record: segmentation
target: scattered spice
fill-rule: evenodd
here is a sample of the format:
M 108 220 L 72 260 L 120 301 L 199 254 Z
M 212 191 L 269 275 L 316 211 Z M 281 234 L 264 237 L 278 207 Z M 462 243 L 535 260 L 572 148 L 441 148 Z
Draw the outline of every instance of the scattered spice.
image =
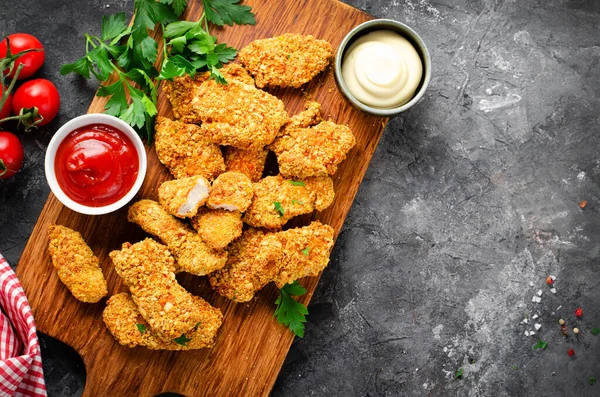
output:
M 579 206 L 582 210 L 583 209 L 585 208 L 587 204 L 587 200 L 581 200 L 583 201 L 579 202 Z
M 546 349 L 548 342 L 544 341 L 540 339 L 537 344 L 533 346 L 533 350 L 543 349 L 542 350 Z
M 455 380 L 460 379 L 462 379 L 463 375 L 463 371 L 462 367 L 458 369 L 454 376 L 454 378 Z
M 575 334 L 579 334 L 579 330 L 576 326 L 574 329 L 573 327 L 573 333 Z
M 558 321 L 560 325 L 564 325 L 565 323 L 566 322 L 562 319 L 558 319 L 560 320 Z
M 592 328 L 591 333 L 592 335 L 597 336 L 599 333 L 600 335 L 600 328 Z
M 146 325 L 137 323 L 136 326 L 139 332 L 143 334 L 147 331 Z
M 561 331 L 562 333 L 565 337 L 569 335 L 568 329 L 567 329 L 566 325 L 562 325 L 561 327 Z
M 580 317 L 582 316 L 583 312 L 581 308 L 577 308 L 575 311 L 575 316 L 579 318 Z
M 518 371 L 518 367 L 516 365 L 512 365 L 511 368 L 511 369 L 516 371 L 517 369 Z
M 550 286 L 552 286 L 554 283 L 554 281 L 551 276 L 548 276 L 546 279 L 546 283 Z
M 596 378 L 593 376 L 592 375 L 589 379 L 589 383 L 590 385 L 594 385 L 596 382 Z
M 576 352 L 572 349 L 568 349 L 568 352 L 567 352 L 570 357 L 574 355 L 575 353 Z

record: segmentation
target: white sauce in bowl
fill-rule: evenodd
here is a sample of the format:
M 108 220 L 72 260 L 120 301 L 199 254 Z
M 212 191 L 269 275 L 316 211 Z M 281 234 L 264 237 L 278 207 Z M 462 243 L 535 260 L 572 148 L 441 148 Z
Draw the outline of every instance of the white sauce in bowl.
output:
M 398 33 L 387 30 L 381 30 L 368 33 L 355 41 L 347 50 L 342 63 L 342 76 L 348 89 L 360 102 L 375 108 L 392 108 L 400 106 L 410 101 L 420 83 L 423 71 L 422 61 L 412 44 Z

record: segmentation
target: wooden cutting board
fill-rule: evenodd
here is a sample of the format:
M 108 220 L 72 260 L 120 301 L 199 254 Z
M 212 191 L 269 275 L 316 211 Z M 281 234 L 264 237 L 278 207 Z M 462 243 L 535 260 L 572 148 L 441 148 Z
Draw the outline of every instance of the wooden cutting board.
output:
M 80 232 L 101 260 L 103 272 L 108 281 L 109 295 L 126 290 L 108 257 L 109 252 L 120 247 L 124 241 L 135 242 L 146 236 L 139 228 L 126 220 L 127 208 L 106 216 L 86 216 L 68 210 L 51 193 L 17 267 L 17 272 L 31 304 L 39 330 L 72 346 L 83 358 L 87 372 L 84 396 L 152 396 L 162 392 L 175 392 L 188 396 L 248 396 L 269 395 L 293 339 L 292 332 L 277 323 L 273 316 L 277 289 L 270 284 L 248 304 L 233 303 L 212 292 L 205 278 L 188 275 L 178 277 L 182 285 L 223 311 L 224 321 L 214 348 L 182 352 L 161 352 L 138 348 L 131 349 L 118 344 L 108 332 L 102 320 L 105 299 L 96 305 L 78 302 L 61 283 L 53 269 L 47 250 L 47 226 L 52 223 L 62 224 Z M 286 32 L 308 34 L 327 40 L 337 49 L 345 34 L 355 26 L 372 18 L 366 14 L 340 2 L 329 0 L 247 0 L 256 16 L 257 26 L 228 27 L 214 30 L 220 41 L 240 49 L 252 40 L 280 35 Z M 303 90 L 321 103 L 324 118 L 349 125 L 357 139 L 357 144 L 334 176 L 336 197 L 332 206 L 325 211 L 295 221 L 296 224 L 307 224 L 313 218 L 332 226 L 338 235 L 380 138 L 387 120 L 367 115 L 352 107 L 336 88 L 333 73 L 329 68 Z M 148 170 L 145 182 L 138 197 L 156 199 L 159 183 L 170 178 L 168 172 L 158 161 L 153 148 L 148 148 Z M 272 92 L 284 101 L 290 116 L 302 110 L 304 98 L 300 90 L 285 89 Z M 309 292 L 300 300 L 307 305 L 318 282 L 318 277 L 300 280 Z M 190 1 L 185 19 L 197 20 L 201 14 L 200 1 Z M 158 105 L 159 114 L 172 117 L 171 108 L 165 96 L 161 94 Z M 106 100 L 95 97 L 88 112 L 102 112 Z M 308 332 L 306 338 L 314 337 Z

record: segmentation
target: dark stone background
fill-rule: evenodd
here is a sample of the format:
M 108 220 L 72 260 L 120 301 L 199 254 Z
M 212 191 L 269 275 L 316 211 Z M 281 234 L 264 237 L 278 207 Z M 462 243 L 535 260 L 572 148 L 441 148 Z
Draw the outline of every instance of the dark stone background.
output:
M 305 339 L 294 342 L 272 394 L 278 396 L 338 395 L 355 396 L 419 395 L 446 396 L 600 396 L 600 385 L 588 385 L 590 375 L 600 379 L 600 337 L 589 334 L 592 327 L 600 327 L 600 244 L 600 2 L 584 0 L 473 0 L 429 2 L 425 0 L 351 0 L 346 2 L 379 17 L 397 19 L 414 27 L 428 45 L 433 59 L 433 78 L 427 95 L 416 107 L 389 123 L 309 308 L 310 312 Z M 101 14 L 123 11 L 131 13 L 133 0 L 1 0 L 0 33 L 29 32 L 39 37 L 46 47 L 47 60 L 39 75 L 55 82 L 62 96 L 61 114 L 50 126 L 22 136 L 27 157 L 21 174 L 0 184 L 0 250 L 12 264 L 16 264 L 49 192 L 43 173 L 44 150 L 53 132 L 67 120 L 86 111 L 98 83 L 58 75 L 59 66 L 82 56 L 84 31 L 98 32 Z M 74 351 L 42 335 L 44 367 L 50 396 L 81 395 L 86 374 Z M 563 337 L 557 322 L 560 317 L 583 330 L 579 337 Z M 526 337 L 523 332 L 534 328 L 520 321 L 537 313 L 542 326 L 535 337 Z M 557 294 L 551 294 L 543 279 L 550 274 L 557 276 Z M 549 342 L 546 351 L 532 351 L 538 336 Z M 538 288 L 543 290 L 541 304 L 531 302 Z M 460 366 L 464 370 L 463 380 L 451 379 Z M 572 312 L 582 306 L 585 315 L 578 321 Z M 571 359 L 566 353 L 570 347 L 577 352 Z M 585 198 L 587 205 L 583 210 L 577 204 Z

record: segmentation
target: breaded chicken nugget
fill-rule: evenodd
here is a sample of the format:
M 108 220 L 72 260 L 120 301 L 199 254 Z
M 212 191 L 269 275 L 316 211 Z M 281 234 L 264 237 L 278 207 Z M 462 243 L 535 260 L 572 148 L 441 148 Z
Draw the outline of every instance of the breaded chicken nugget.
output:
M 244 212 L 250 206 L 253 195 L 253 188 L 252 183 L 246 175 L 238 172 L 225 172 L 217 177 L 212 184 L 207 204 L 208 208 Z
M 182 218 L 192 217 L 197 214 L 198 209 L 206 203 L 210 189 L 210 184 L 207 179 L 201 176 L 195 176 L 167 181 L 161 184 L 158 190 L 159 200 L 160 204 L 165 208 L 168 213 L 177 217 Z
M 164 117 L 158 116 L 155 125 L 155 144 L 156 152 L 160 162 L 166 166 L 175 178 L 180 178 L 199 175 L 211 180 L 226 170 L 220 146 L 209 141 L 202 132 L 199 126 L 171 120 Z
M 297 88 L 308 82 L 327 67 L 333 57 L 333 47 L 326 41 L 316 39 L 311 35 L 306 36 L 288 33 L 281 36 L 254 41 L 242 49 L 238 54 L 239 59 L 246 69 L 254 76 L 257 87 L 262 88 L 266 86 L 292 87 Z
M 58 225 L 50 225 L 48 229 L 49 237 L 49 250 L 54 268 L 55 268 L 60 279 L 71 292 L 74 297 L 83 302 L 92 303 L 96 303 L 103 297 L 107 295 L 107 284 L 100 267 L 100 262 L 86 243 L 80 233 L 66 227 Z
M 175 261 L 166 246 L 158 243 L 152 239 L 148 238 L 136 244 L 124 243 L 121 250 L 112 251 L 109 255 L 113 262 L 117 273 L 129 288 L 132 297 L 142 316 L 161 339 L 167 342 L 192 329 L 201 319 L 201 314 L 194 302 L 191 294 L 178 284 L 175 278 Z
M 355 138 L 348 126 L 344 125 L 339 125 L 330 121 L 324 121 L 310 128 L 286 128 L 283 136 L 279 136 L 270 147 L 277 155 L 280 173 L 285 177 L 308 178 L 306 177 L 333 175 L 336 171 L 339 164 L 345 159 L 346 155 L 355 144 Z
M 148 233 L 157 237 L 166 244 L 177 261 L 177 271 L 182 271 L 197 275 L 205 275 L 223 267 L 227 259 L 227 253 L 223 251 L 216 251 L 211 249 L 192 228 L 180 220 L 168 214 L 157 202 L 150 200 L 142 200 L 129 207 L 128 220 L 137 224 Z
M 190 220 L 192 225 L 204 242 L 212 248 L 217 250 L 226 248 L 230 243 L 242 235 L 243 223 L 241 219 L 241 215 L 240 211 L 214 210 L 203 208 L 199 210 L 197 215 Z
M 228 171 L 239 172 L 245 174 L 253 182 L 258 182 L 261 178 L 263 173 L 268 152 L 266 149 L 244 150 L 228 146 L 225 151 L 224 157 L 226 169 Z
M 319 221 L 314 221 L 308 226 L 288 230 L 276 233 L 276 236 L 282 245 L 284 254 L 278 266 L 278 272 L 273 279 L 279 289 L 283 286 L 303 277 L 316 275 L 326 267 L 329 261 L 329 256 L 334 244 L 333 238 L 334 234 L 334 229 L 330 226 L 321 224 Z
M 109 331 L 120 344 L 130 347 L 143 346 L 152 350 L 190 350 L 213 346 L 216 334 L 222 323 L 222 314 L 220 310 L 211 306 L 200 297 L 195 296 L 191 297 L 200 315 L 200 320 L 191 330 L 187 331 L 177 338 L 169 341 L 162 340 L 141 315 L 136 305 L 130 295 L 126 293 L 120 293 L 113 296 L 107 301 L 107 305 L 103 312 L 103 319 Z
M 283 253 L 281 244 L 273 233 L 266 233 L 258 229 L 250 228 L 243 233 L 241 239 L 233 243 L 229 248 L 229 257 L 226 267 L 209 275 L 209 281 L 212 287 L 221 295 L 238 302 L 246 302 L 251 300 L 256 292 L 263 288 L 268 282 L 272 281 L 278 270 L 278 265 Z
M 225 72 L 228 84 L 224 85 L 212 80 L 200 80 L 192 81 L 191 79 L 175 80 L 169 90 L 175 114 L 184 122 L 200 124 L 203 133 L 210 141 L 221 145 L 232 146 L 242 149 L 260 149 L 272 142 L 279 130 L 285 123 L 288 118 L 283 102 L 274 96 L 257 88 L 240 77 L 232 78 Z M 220 70 L 226 71 L 232 68 L 242 68 L 238 65 L 231 64 Z M 173 102 L 174 97 L 178 99 Z
M 301 112 L 291 117 L 288 121 L 284 128 L 279 135 L 286 135 L 285 130 L 287 128 L 307 128 L 316 125 L 322 121 L 321 112 L 321 104 L 315 101 L 307 101 L 305 104 L 305 109 Z
M 196 73 L 193 79 L 187 74 L 183 76 L 174 78 L 172 82 L 168 82 L 163 85 L 163 90 L 171 104 L 175 118 L 185 123 L 199 123 L 199 119 L 195 112 L 194 106 L 191 103 L 194 98 L 193 91 L 204 82 L 209 79 L 210 73 L 207 72 L 203 73 Z M 220 71 L 228 82 L 232 80 L 236 80 L 242 83 L 254 86 L 254 80 L 242 66 L 238 64 L 231 64 L 231 63 L 220 69 Z
M 302 214 L 312 213 L 315 208 L 320 211 L 328 207 L 333 201 L 334 196 L 333 183 L 330 177 L 315 177 L 302 180 L 288 180 L 279 175 L 266 177 L 254 185 L 254 197 L 251 205 L 244 214 L 244 222 L 254 227 L 263 227 L 278 230 L 292 218 Z

